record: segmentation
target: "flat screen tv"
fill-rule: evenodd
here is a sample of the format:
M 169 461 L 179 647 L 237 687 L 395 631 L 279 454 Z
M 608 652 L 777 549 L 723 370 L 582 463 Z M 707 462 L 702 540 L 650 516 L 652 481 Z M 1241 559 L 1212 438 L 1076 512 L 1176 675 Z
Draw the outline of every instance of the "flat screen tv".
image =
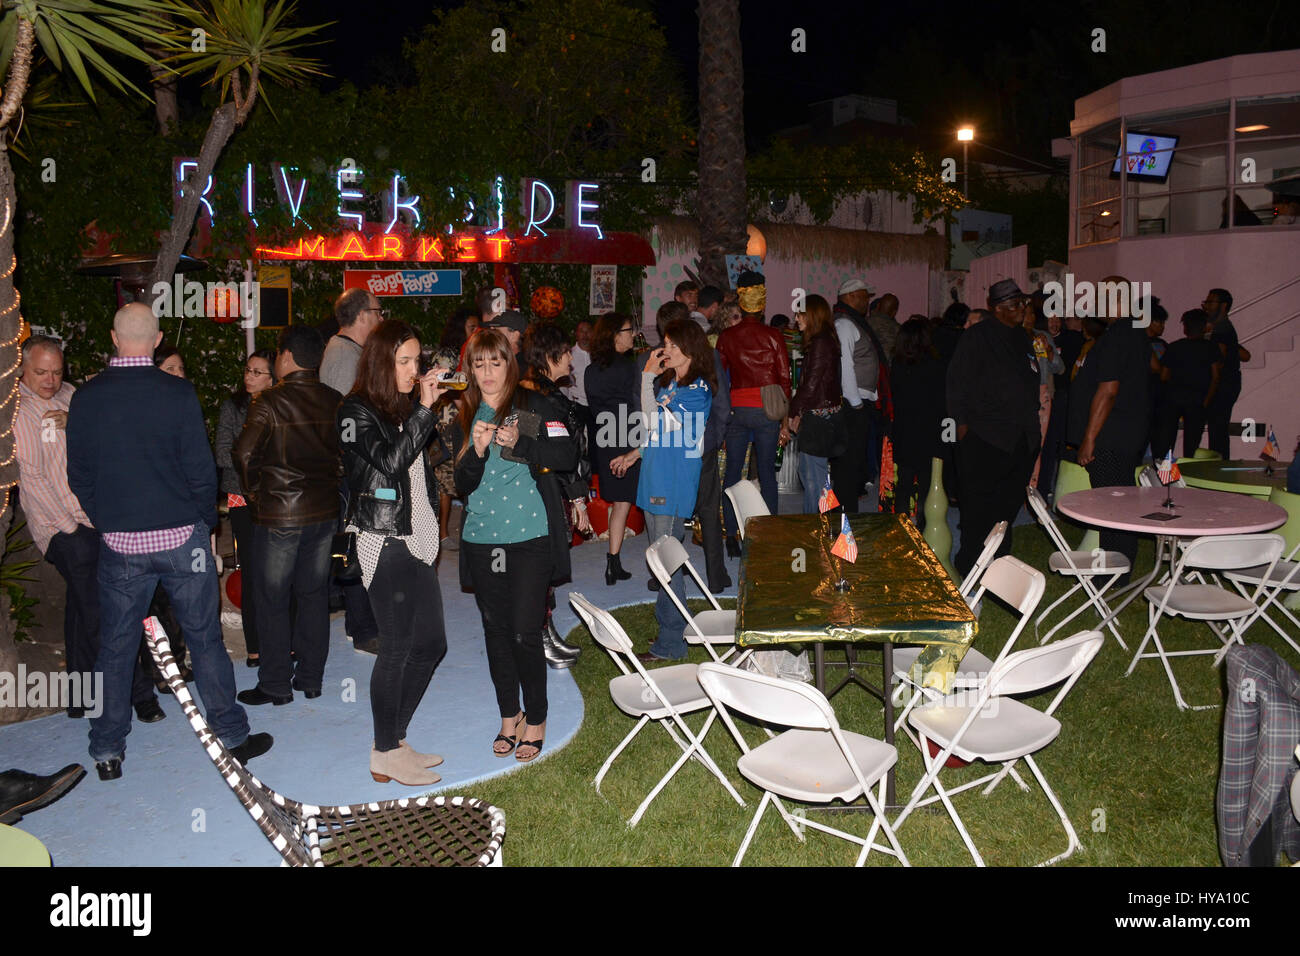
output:
M 1127 149 L 1118 153 L 1112 169 L 1112 179 L 1120 176 L 1122 163 L 1126 166 L 1127 176 L 1130 180 L 1163 183 L 1167 181 L 1171 162 L 1180 137 L 1129 130 L 1127 134 Z

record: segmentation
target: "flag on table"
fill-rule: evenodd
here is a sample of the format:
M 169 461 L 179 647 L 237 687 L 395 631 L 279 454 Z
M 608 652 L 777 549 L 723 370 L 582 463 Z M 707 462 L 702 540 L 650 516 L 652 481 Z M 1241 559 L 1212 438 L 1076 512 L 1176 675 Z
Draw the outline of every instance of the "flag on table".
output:
M 858 547 L 848 521 L 847 515 L 842 515 L 842 523 L 840 533 L 831 549 L 832 554 L 850 562 L 855 562 L 858 555 Z
M 1280 454 L 1280 447 L 1274 430 L 1271 427 L 1267 437 L 1266 443 L 1260 454 L 1261 459 L 1276 460 Z
M 819 512 L 824 513 L 840 506 L 838 499 L 832 489 L 831 480 L 828 473 L 818 501 Z
M 1177 464 L 1173 458 L 1171 449 L 1167 454 L 1165 459 L 1159 463 L 1157 472 L 1160 482 L 1164 485 L 1168 485 L 1181 479 L 1181 473 Z

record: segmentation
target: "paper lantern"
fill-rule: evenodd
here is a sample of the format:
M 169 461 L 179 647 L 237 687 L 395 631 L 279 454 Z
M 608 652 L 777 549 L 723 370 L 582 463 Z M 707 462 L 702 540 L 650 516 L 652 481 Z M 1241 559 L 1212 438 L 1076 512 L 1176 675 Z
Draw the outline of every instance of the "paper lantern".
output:
M 225 287 L 219 284 L 210 283 L 206 296 L 206 307 L 207 315 L 215 322 L 221 324 L 227 324 L 235 322 L 240 316 L 240 300 L 238 292 L 234 289 Z
M 227 596 L 234 605 L 242 610 L 242 573 L 240 569 L 235 569 L 228 577 L 225 584 L 225 588 Z
M 759 229 L 753 224 L 747 225 L 747 235 L 748 235 L 746 252 L 748 255 L 757 256 L 761 261 L 765 261 L 767 247 L 765 238 Z
M 564 297 L 560 290 L 552 286 L 541 286 L 532 293 L 530 300 L 531 311 L 540 319 L 553 319 L 561 313 L 564 307 Z

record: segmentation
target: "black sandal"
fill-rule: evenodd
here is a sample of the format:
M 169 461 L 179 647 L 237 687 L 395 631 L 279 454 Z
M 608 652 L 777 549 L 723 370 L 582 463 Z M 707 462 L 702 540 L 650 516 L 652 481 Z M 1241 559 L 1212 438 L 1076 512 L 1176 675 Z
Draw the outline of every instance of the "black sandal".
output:
M 526 718 L 522 710 L 515 722 L 515 727 L 516 733 L 510 735 L 498 734 L 493 742 L 493 754 L 498 757 L 502 758 L 507 757 L 516 750 L 517 744 L 517 738 L 520 727 Z M 504 751 L 500 751 L 496 750 L 496 743 L 504 741 L 508 744 L 508 749 Z
M 535 740 L 521 740 L 517 746 L 515 753 L 515 759 L 519 762 L 523 763 L 530 762 L 540 756 L 544 743 L 544 738 Z M 530 756 L 524 757 L 519 755 L 518 748 L 533 747 L 535 752 Z

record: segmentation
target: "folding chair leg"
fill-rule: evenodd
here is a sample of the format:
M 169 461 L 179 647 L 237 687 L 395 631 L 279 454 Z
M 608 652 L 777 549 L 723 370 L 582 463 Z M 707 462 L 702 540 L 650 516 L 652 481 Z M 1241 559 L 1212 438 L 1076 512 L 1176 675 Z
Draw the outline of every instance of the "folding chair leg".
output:
M 739 867 L 757 828 L 768 803 L 773 798 L 771 793 L 765 791 L 762 799 L 746 833 L 738 852 L 732 863 L 732 867 Z
M 1039 636 L 1040 625 L 1058 606 L 1064 602 L 1083 586 L 1080 578 L 1076 584 L 1039 614 L 1034 623 L 1035 629 L 1035 636 Z M 1062 622 L 1054 627 L 1044 636 L 1040 636 L 1040 645 L 1046 643 L 1057 629 L 1077 615 L 1082 608 L 1089 605 L 1085 603 Z
M 599 770 L 594 782 L 596 791 L 600 793 L 601 782 L 618 756 L 647 723 L 650 718 L 644 715 L 617 747 L 609 755 Z
M 1067 834 L 1068 842 L 1066 851 L 1043 862 L 1038 866 L 1045 866 L 1052 865 L 1070 856 L 1077 850 L 1082 848 L 1076 833 L 1067 815 L 1030 754 L 1023 758 L 1031 769 L 1049 801 L 1055 810 Z
M 982 867 L 986 865 L 969 835 L 946 790 L 939 781 L 937 774 L 933 781 L 936 792 L 947 810 L 962 839 L 971 855 L 976 866 Z
M 1003 767 L 981 792 L 982 795 L 987 795 L 992 792 L 1007 775 L 1010 775 L 1017 784 L 1021 790 L 1026 792 L 1030 789 L 1027 784 L 1014 769 L 1015 759 L 1014 760 L 1004 763 Z
M 873 795 L 869 787 L 864 794 L 875 816 L 875 820 L 856 865 L 861 867 L 864 863 L 869 852 L 875 845 L 874 838 L 877 826 L 884 832 L 901 864 L 906 867 L 910 867 L 910 863 L 900 845 L 893 828 L 889 824 L 881 804 Z

